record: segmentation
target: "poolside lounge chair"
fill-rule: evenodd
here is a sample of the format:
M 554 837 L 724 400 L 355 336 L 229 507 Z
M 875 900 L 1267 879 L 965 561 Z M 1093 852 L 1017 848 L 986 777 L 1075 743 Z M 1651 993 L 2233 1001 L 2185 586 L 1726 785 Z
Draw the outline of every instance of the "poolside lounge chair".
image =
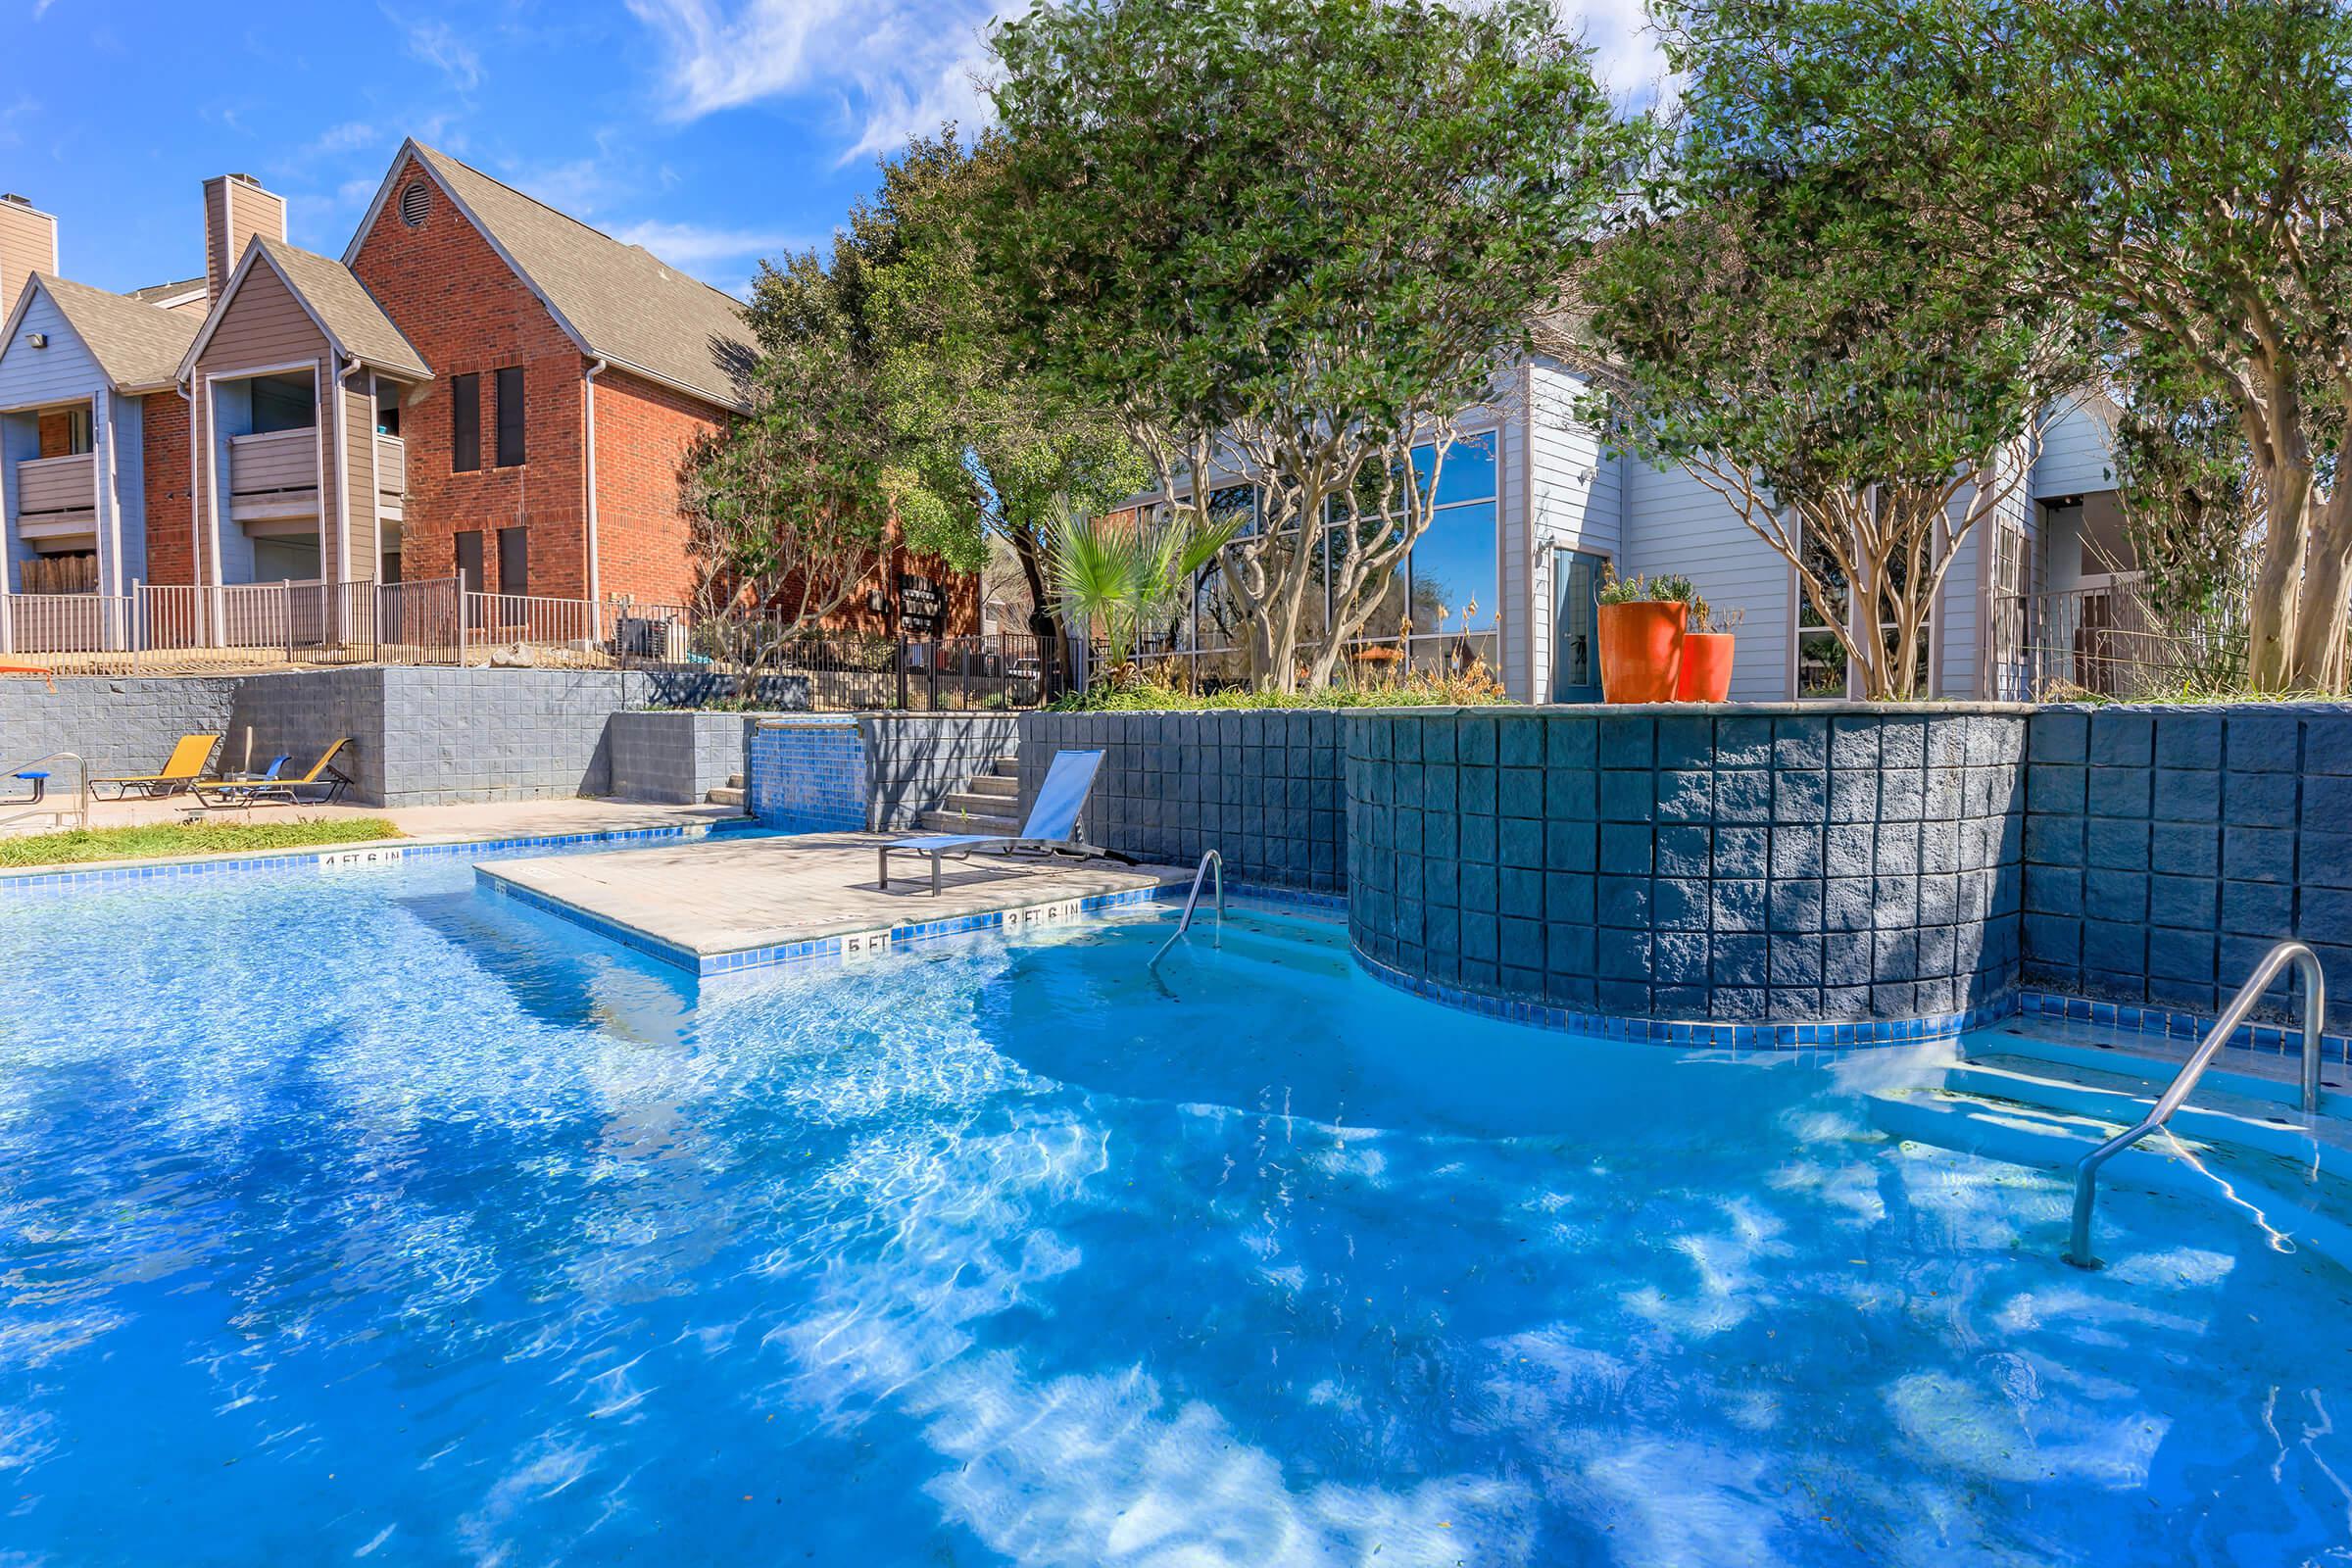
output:
M 931 894 L 941 893 L 941 864 L 946 858 L 965 858 L 977 853 L 1051 855 L 1110 858 L 1127 861 L 1130 858 L 1077 841 L 1078 818 L 1103 756 L 1100 750 L 1059 751 L 1054 759 L 1033 808 L 1018 835 L 929 835 L 896 841 L 879 847 L 879 887 L 888 889 L 888 858 L 894 854 L 918 854 L 931 858 Z
M 158 772 L 147 775 L 92 778 L 89 782 L 92 793 L 102 799 L 125 799 L 134 796 L 153 798 L 178 793 L 198 782 L 213 752 L 222 738 L 217 734 L 193 734 L 180 737 L 163 767 Z M 98 794 L 102 787 L 113 786 L 115 793 L 110 797 Z
M 276 756 L 263 774 L 253 778 L 205 781 L 192 787 L 201 805 L 208 808 L 250 807 L 265 802 L 289 805 L 305 804 L 295 792 L 303 788 L 323 786 L 325 792 L 307 804 L 329 804 L 355 781 L 333 764 L 336 757 L 353 742 L 345 736 L 334 741 L 303 775 L 288 778 L 283 770 L 292 758 L 286 755 Z

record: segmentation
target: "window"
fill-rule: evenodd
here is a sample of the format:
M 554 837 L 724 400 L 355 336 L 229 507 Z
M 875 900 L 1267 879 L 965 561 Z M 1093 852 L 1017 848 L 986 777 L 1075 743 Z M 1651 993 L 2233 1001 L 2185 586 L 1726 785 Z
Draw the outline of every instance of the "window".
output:
M 1499 609 L 1496 516 L 1496 436 L 1489 432 L 1456 441 L 1446 454 L 1433 497 L 1434 510 L 1427 531 L 1414 543 L 1409 562 L 1409 604 L 1414 635 L 1412 653 L 1416 662 L 1463 664 L 1470 654 L 1492 664 L 1499 661 L 1499 649 L 1494 645 Z M 1416 475 L 1425 487 L 1432 465 L 1430 448 L 1414 452 Z
M 502 467 L 520 466 L 525 462 L 525 424 L 524 370 L 519 367 L 499 368 L 495 373 L 496 466 Z
M 528 594 L 527 564 L 527 529 L 523 526 L 507 526 L 498 530 L 499 592 L 505 595 L 523 596 Z
M 1824 619 L 1792 570 L 1791 575 L 1796 601 L 1795 695 L 1800 699 L 1843 698 L 1848 692 L 1848 655 L 1828 621 Z M 1808 536 L 1803 542 L 1803 555 L 1812 573 L 1824 586 L 1838 624 L 1850 624 L 1850 596 L 1845 578 L 1831 556 Z
M 479 374 L 467 373 L 452 377 L 452 471 L 474 471 L 480 468 Z
M 402 222 L 413 229 L 423 226 L 430 213 L 430 194 L 428 185 L 421 178 L 411 181 L 403 190 L 399 199 L 398 211 Z
M 92 450 L 92 431 L 90 410 L 86 406 L 39 415 L 37 422 L 38 456 L 44 458 L 89 454 Z
M 377 434 L 398 437 L 401 433 L 401 405 L 399 388 L 393 386 L 378 386 L 375 397 L 375 426 Z

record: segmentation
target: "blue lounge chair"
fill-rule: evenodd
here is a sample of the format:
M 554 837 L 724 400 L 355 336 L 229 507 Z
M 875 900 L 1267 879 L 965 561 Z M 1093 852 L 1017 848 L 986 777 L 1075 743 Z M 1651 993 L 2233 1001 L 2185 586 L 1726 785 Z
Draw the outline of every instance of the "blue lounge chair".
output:
M 1036 802 L 1019 834 L 1011 837 L 982 834 L 922 836 L 885 844 L 879 848 L 879 886 L 887 890 L 889 856 L 900 853 L 925 855 L 931 860 L 931 892 L 936 897 L 941 890 L 941 864 L 946 858 L 965 858 L 976 853 L 1058 855 L 1126 860 L 1130 858 L 1077 840 L 1078 819 L 1102 758 L 1101 750 L 1059 751 L 1051 765 Z

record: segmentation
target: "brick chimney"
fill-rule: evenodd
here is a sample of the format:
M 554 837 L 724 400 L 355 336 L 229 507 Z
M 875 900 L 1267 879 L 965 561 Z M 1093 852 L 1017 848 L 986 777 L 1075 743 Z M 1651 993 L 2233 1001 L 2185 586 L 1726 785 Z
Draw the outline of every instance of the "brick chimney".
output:
M 0 318 L 13 309 L 30 273 L 37 270 L 55 274 L 59 270 L 57 219 L 32 207 L 28 199 L 17 193 L 0 194 Z
M 229 173 L 204 181 L 207 295 L 208 303 L 217 301 L 241 259 L 251 238 L 258 233 L 283 243 L 286 237 L 286 210 L 283 198 L 267 191 L 248 173 Z

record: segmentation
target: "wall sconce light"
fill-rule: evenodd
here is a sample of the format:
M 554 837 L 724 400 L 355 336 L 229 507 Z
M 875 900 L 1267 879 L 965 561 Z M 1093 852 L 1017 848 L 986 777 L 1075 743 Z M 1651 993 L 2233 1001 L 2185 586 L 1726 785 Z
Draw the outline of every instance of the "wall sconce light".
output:
M 46 332 L 35 331 L 27 334 L 26 339 L 30 347 L 36 350 L 45 349 L 48 343 Z

